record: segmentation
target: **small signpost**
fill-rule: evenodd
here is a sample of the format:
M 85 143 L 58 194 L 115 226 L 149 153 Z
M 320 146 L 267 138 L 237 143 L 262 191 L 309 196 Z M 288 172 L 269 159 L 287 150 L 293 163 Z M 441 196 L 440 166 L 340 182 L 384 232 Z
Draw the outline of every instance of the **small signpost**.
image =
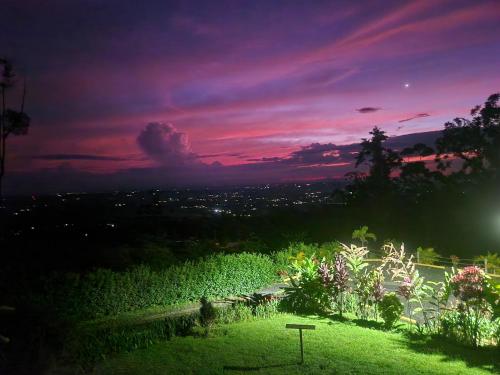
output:
M 302 331 L 303 329 L 308 330 L 315 330 L 315 325 L 292 324 L 291 324 L 286 324 L 286 328 L 289 329 L 299 329 L 300 339 L 301 361 L 300 364 L 304 364 L 303 344 L 303 340 Z

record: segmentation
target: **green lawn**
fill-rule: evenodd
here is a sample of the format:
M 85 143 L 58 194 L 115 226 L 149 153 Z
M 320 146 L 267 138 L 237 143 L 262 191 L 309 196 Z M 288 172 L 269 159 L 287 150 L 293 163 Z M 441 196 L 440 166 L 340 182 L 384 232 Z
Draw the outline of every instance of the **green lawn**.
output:
M 475 349 L 461 347 L 444 341 L 410 339 L 402 333 L 388 333 L 374 329 L 360 327 L 353 324 L 312 317 L 308 318 L 291 315 L 282 315 L 272 319 L 235 323 L 219 327 L 208 337 L 178 337 L 166 342 L 144 349 L 122 354 L 100 363 L 94 374 L 148 374 L 233 374 L 248 373 L 271 374 L 466 374 L 485 374 L 500 370 L 499 353 L 493 349 Z M 300 356 L 298 331 L 284 329 L 286 323 L 316 324 L 316 331 L 304 331 L 305 364 L 297 365 Z

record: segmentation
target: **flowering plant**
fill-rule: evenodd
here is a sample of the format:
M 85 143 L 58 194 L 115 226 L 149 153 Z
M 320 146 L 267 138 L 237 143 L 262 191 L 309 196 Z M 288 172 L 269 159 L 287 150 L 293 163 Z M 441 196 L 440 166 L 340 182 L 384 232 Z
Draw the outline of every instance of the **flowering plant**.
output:
M 470 302 L 474 301 L 479 302 L 484 296 L 486 279 L 483 270 L 476 266 L 468 266 L 453 276 L 451 280 L 451 286 L 455 297 L 465 302 Z
M 468 266 L 452 276 L 450 280 L 450 286 L 454 295 L 459 301 L 457 308 L 458 316 L 463 337 L 474 346 L 478 346 L 481 341 L 481 334 L 480 325 L 485 315 L 489 314 L 489 305 L 486 300 L 488 287 L 486 276 L 482 270 L 476 266 Z
M 428 315 L 429 311 L 424 305 L 424 299 L 427 299 L 433 288 L 425 284 L 424 278 L 420 276 L 413 259 L 413 255 L 407 256 L 405 250 L 404 244 L 402 244 L 399 250 L 391 243 L 384 245 L 384 249 L 386 254 L 382 262 L 382 268 L 388 266 L 392 274 L 392 279 L 400 282 L 397 293 L 405 298 L 410 319 L 412 318 L 412 313 L 421 313 L 426 327 L 430 330 L 430 324 Z M 412 303 L 416 303 L 417 307 L 413 308 Z
M 397 290 L 398 294 L 403 297 L 407 300 L 409 300 L 413 294 L 414 285 L 412 285 L 412 280 L 409 276 L 405 276 L 402 281 Z

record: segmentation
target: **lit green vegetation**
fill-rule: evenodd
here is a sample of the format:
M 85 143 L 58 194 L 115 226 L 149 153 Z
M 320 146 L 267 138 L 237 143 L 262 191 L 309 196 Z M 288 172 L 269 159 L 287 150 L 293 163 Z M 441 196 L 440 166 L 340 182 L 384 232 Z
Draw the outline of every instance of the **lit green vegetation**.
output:
M 248 373 L 271 374 L 433 374 L 486 374 L 500 370 L 499 359 L 495 348 L 466 348 L 447 341 L 428 338 L 411 338 L 400 332 L 388 332 L 358 326 L 351 322 L 339 322 L 324 318 L 281 315 L 270 319 L 262 319 L 217 326 L 207 338 L 199 336 L 175 337 L 168 341 L 128 353 L 124 353 L 100 363 L 95 370 L 95 374 L 148 374 L 229 374 Z M 300 357 L 298 331 L 285 329 L 285 323 L 316 324 L 316 331 L 304 331 L 305 364 L 297 365 Z

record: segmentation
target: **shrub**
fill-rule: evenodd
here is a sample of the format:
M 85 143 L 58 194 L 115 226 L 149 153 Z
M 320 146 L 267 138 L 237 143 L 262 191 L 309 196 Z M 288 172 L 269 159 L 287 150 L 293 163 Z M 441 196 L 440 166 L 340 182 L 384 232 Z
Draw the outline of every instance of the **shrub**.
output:
M 184 336 L 189 335 L 197 324 L 200 315 L 196 313 L 195 314 L 171 317 L 159 320 L 140 322 L 130 322 L 126 324 L 110 323 L 96 326 L 92 325 L 82 325 L 67 331 L 63 345 L 64 351 L 63 356 L 68 360 L 79 364 L 86 368 L 90 368 L 98 361 L 112 354 L 147 347 L 155 343 L 177 336 Z
M 228 307 L 216 308 L 216 322 L 219 323 L 226 324 L 239 321 L 244 321 L 248 320 L 253 319 L 252 308 L 244 303 L 240 302 L 232 305 Z
M 333 242 L 326 242 L 320 245 L 318 249 L 318 254 L 321 259 L 323 259 L 328 262 L 332 262 L 335 258 L 335 257 L 342 249 L 342 247 L 340 243 L 336 241 L 331 241 Z
M 376 241 L 376 238 L 377 239 L 375 234 L 370 232 L 368 226 L 363 226 L 358 229 L 354 230 L 352 234 L 352 239 L 356 239 L 360 241 L 362 247 L 363 247 L 367 244 L 369 240 Z
M 451 278 L 450 285 L 454 295 L 459 301 L 457 309 L 458 313 L 458 325 L 461 329 L 461 336 L 464 341 L 474 346 L 479 346 L 481 339 L 481 322 L 489 311 L 489 305 L 486 300 L 487 295 L 488 285 L 483 271 L 479 267 L 473 266 L 469 266 L 460 271 Z
M 207 333 L 208 333 L 208 329 L 211 327 L 214 322 L 216 318 L 216 312 L 214 307 L 204 296 L 201 300 L 200 315 L 200 323 L 203 327 L 207 329 Z
M 493 253 L 489 252 L 485 255 L 482 255 L 474 258 L 474 261 L 482 265 L 486 260 L 488 272 L 494 274 L 500 273 L 500 258 L 497 253 Z
M 381 316 L 385 323 L 385 327 L 389 329 L 393 327 L 395 323 L 399 320 L 404 308 L 403 305 L 398 298 L 394 293 L 387 293 L 379 304 L 380 317 Z
M 55 310 L 56 315 L 76 319 L 91 319 L 140 309 L 198 301 L 204 296 L 208 298 L 219 298 L 233 295 L 248 294 L 276 280 L 275 266 L 269 256 L 258 254 L 241 253 L 228 255 L 218 254 L 193 262 L 187 262 L 155 272 L 145 265 L 135 267 L 123 272 L 116 272 L 104 269 L 99 269 L 83 276 L 75 275 L 55 275 L 44 282 L 42 290 L 31 298 L 32 302 Z
M 289 266 L 290 282 L 292 286 L 286 289 L 286 296 L 284 300 L 285 307 L 294 312 L 311 313 L 316 313 L 324 310 L 330 306 L 330 297 L 326 289 L 323 284 L 318 271 L 319 266 L 319 262 L 314 255 L 306 257 L 300 252 L 292 261 L 291 265 Z
M 422 313 L 425 326 L 429 331 L 431 328 L 429 317 L 429 311 L 424 305 L 424 300 L 428 299 L 433 288 L 425 283 L 425 279 L 420 276 L 413 259 L 413 255 L 407 256 L 403 244 L 398 251 L 393 244 L 388 244 L 383 246 L 386 254 L 383 259 L 381 268 L 388 266 L 390 270 L 392 279 L 398 281 L 400 284 L 396 292 L 405 299 L 408 307 L 408 311 L 411 319 L 412 313 Z M 416 303 L 417 307 L 413 308 L 412 303 Z
M 418 247 L 416 251 L 419 255 L 419 262 L 425 264 L 431 264 L 429 265 L 435 264 L 440 256 L 434 249 L 435 248 L 426 248 Z
M 349 276 L 345 259 L 343 255 L 338 254 L 335 259 L 333 274 L 332 286 L 333 296 L 340 316 L 342 317 L 343 313 L 345 309 L 345 296 L 349 289 Z
M 272 299 L 268 301 L 255 306 L 254 311 L 255 317 L 261 319 L 267 319 L 272 317 L 275 316 L 280 313 L 280 301 L 276 299 Z
M 313 256 L 315 254 L 319 253 L 319 247 L 315 244 L 306 244 L 302 242 L 291 242 L 288 247 L 280 251 L 273 253 L 273 257 L 278 271 L 287 271 L 290 265 L 290 263 L 297 259 L 302 259 Z

